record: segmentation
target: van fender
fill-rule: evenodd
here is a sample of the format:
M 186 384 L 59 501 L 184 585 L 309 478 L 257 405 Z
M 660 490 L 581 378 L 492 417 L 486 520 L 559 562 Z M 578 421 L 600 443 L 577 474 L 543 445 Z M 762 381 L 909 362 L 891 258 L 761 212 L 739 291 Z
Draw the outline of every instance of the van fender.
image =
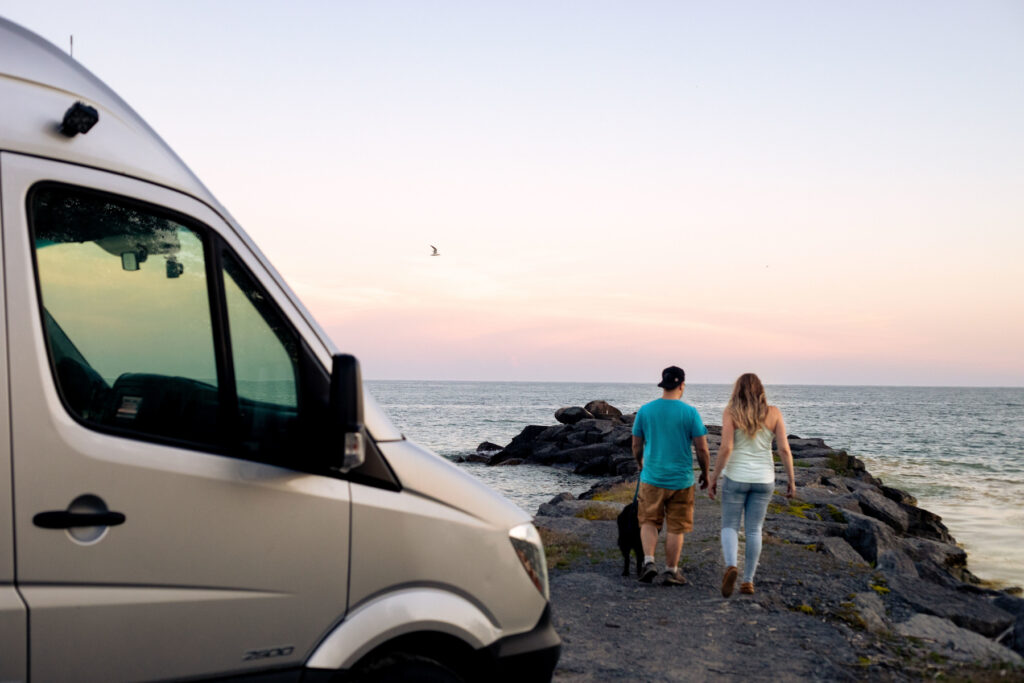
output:
M 324 638 L 306 662 L 306 667 L 312 669 L 342 670 L 350 668 L 375 648 L 397 637 L 411 633 L 426 631 L 454 636 L 476 650 L 489 646 L 502 636 L 502 632 L 481 609 L 463 597 L 448 591 L 427 587 L 418 587 L 400 590 L 379 596 L 361 605 L 351 613 Z

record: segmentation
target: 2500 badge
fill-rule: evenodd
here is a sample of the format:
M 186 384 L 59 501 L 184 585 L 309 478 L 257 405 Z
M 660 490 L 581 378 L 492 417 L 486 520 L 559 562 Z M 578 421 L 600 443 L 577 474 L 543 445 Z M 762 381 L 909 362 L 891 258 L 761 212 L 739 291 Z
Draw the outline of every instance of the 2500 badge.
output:
M 283 647 L 271 648 L 267 649 L 247 651 L 243 657 L 243 661 L 249 661 L 280 657 L 292 654 L 294 650 L 294 646 L 285 646 Z

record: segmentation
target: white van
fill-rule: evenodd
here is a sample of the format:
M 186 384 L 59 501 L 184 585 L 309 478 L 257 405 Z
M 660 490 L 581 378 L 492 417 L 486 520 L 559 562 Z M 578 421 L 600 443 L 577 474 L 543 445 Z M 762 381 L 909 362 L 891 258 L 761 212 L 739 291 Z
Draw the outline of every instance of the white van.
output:
M 550 621 L 545 555 L 528 514 L 448 462 L 406 440 L 363 392 L 356 359 L 339 353 L 239 226 L 156 134 L 111 90 L 52 44 L 0 18 L 0 557 L 0 681 L 121 681 L 234 677 L 264 680 L 549 680 L 561 645 Z

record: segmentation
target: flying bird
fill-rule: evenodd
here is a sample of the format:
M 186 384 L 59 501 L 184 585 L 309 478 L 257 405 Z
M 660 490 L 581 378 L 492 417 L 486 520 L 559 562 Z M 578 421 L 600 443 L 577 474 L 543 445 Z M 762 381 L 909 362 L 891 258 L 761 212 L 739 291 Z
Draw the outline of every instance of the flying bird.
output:
M 431 255 L 432 256 L 439 256 L 440 254 L 438 250 L 435 246 L 431 245 L 430 246 L 433 251 Z

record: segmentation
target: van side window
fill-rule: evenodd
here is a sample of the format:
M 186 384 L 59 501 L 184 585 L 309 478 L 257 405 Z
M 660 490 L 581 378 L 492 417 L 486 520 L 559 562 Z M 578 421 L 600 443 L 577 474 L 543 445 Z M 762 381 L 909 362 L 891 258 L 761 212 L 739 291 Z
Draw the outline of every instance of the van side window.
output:
M 221 256 L 224 272 L 224 288 L 230 334 L 233 366 L 237 390 L 242 447 L 246 455 L 262 459 L 281 453 L 295 437 L 298 408 L 298 382 L 299 342 L 297 336 L 282 320 L 267 296 L 229 252 L 224 251 Z
M 60 394 L 70 411 L 81 420 L 104 428 L 211 446 L 223 442 L 215 342 L 206 269 L 207 239 L 201 232 L 151 208 L 116 197 L 60 186 L 44 186 L 34 189 L 28 202 L 46 336 Z

